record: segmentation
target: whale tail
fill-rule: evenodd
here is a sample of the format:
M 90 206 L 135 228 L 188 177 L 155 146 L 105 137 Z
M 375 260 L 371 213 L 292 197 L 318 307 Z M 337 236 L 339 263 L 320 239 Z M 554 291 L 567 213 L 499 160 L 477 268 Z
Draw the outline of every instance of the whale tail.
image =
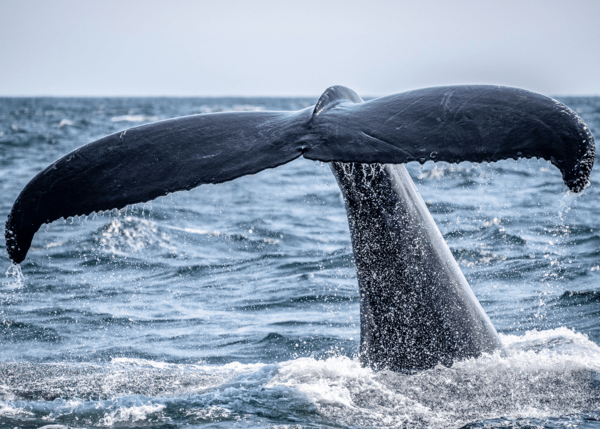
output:
M 578 193 L 587 185 L 595 156 L 594 140 L 588 128 L 572 110 L 555 100 L 525 90 L 493 86 L 457 86 L 422 89 L 380 98 L 365 102 L 350 89 L 337 86 L 327 89 L 315 106 L 295 112 L 240 112 L 194 115 L 152 123 L 113 134 L 79 148 L 61 158 L 36 175 L 25 187 L 16 200 L 6 222 L 5 237 L 10 258 L 15 264 L 23 261 L 40 226 L 58 219 L 142 203 L 172 192 L 191 189 L 201 184 L 223 182 L 281 165 L 301 156 L 312 160 L 360 163 L 403 164 L 411 161 L 482 162 L 509 158 L 536 157 L 549 160 L 560 170 L 569 189 Z
M 367 169 L 358 164 L 346 164 L 334 162 L 330 164 L 343 195 L 348 220 L 360 295 L 361 325 L 360 357 L 363 364 L 376 369 L 405 370 L 418 370 L 430 368 L 440 363 L 450 367 L 454 361 L 481 356 L 503 348 L 500 339 L 493 325 L 472 291 L 404 165 L 372 165 Z

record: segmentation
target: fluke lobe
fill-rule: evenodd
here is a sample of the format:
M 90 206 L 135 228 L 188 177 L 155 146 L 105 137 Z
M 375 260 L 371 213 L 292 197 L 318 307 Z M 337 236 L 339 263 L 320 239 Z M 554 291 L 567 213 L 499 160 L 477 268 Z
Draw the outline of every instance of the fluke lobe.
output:
M 361 360 L 372 367 L 397 370 L 430 368 L 438 363 L 449 365 L 457 359 L 477 356 L 501 347 L 496 331 L 473 294 L 402 163 L 413 161 L 479 162 L 534 157 L 550 160 L 561 172 L 565 183 L 573 192 L 580 192 L 587 186 L 595 156 L 594 140 L 587 126 L 571 109 L 550 98 L 520 89 L 492 86 L 459 86 L 428 88 L 384 97 L 364 102 L 353 90 L 336 85 L 326 90 L 315 106 L 295 112 L 241 112 L 195 115 L 157 122 L 113 134 L 82 147 L 61 158 L 34 177 L 20 193 L 8 217 L 5 233 L 8 253 L 14 264 L 24 260 L 39 226 L 60 219 L 145 202 L 172 192 L 191 189 L 203 183 L 220 183 L 287 163 L 298 157 L 330 162 L 344 196 L 352 238 L 361 298 Z

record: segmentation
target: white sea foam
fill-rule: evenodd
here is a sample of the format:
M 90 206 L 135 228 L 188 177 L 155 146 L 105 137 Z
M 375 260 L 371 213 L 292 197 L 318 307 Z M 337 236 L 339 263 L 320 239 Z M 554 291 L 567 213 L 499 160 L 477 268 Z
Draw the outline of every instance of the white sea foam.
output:
M 30 377 L 31 364 L 8 368 L 14 380 L 24 379 L 19 386 L 5 386 L 5 398 L 17 398 L 20 391 L 57 392 L 63 396 L 84 395 L 89 399 L 29 402 L 33 411 L 47 414 L 47 422 L 69 414 L 87 416 L 100 425 L 109 426 L 124 423 L 168 421 L 168 404 L 173 404 L 190 421 L 210 421 L 229 420 L 245 415 L 284 415 L 292 420 L 301 419 L 308 413 L 325 421 L 343 425 L 365 427 L 415 427 L 444 428 L 461 427 L 471 422 L 503 418 L 513 419 L 530 418 L 545 419 L 597 411 L 600 404 L 600 347 L 583 335 L 564 328 L 542 331 L 530 331 L 521 336 L 501 335 L 507 353 L 499 352 L 455 363 L 451 368 L 441 366 L 412 374 L 377 371 L 362 367 L 358 361 L 344 356 L 336 356 L 322 360 L 306 357 L 273 364 L 252 364 L 232 363 L 224 365 L 178 364 L 131 358 L 115 358 L 108 364 L 92 366 L 88 364 L 41 366 Z M 0 402 L 0 415 L 11 417 L 29 413 L 17 407 L 18 402 Z
M 185 227 L 185 228 L 169 225 L 165 225 L 164 227 L 166 228 L 193 234 L 203 235 L 214 236 L 218 236 L 222 234 L 218 231 L 211 231 L 202 229 L 194 228 L 189 228 Z
M 212 374 L 221 373 L 241 374 L 256 371 L 266 365 L 261 363 L 247 364 L 243 364 L 238 362 L 234 362 L 218 366 L 201 363 L 193 364 L 179 364 L 156 361 L 138 358 L 113 358 L 110 363 L 116 367 L 120 367 L 124 369 L 134 369 L 153 368 L 162 370 L 193 371 L 201 371 Z
M 209 389 L 204 386 L 190 387 L 188 393 L 196 406 L 186 411 L 188 416 L 200 419 L 229 418 L 230 414 L 253 414 L 258 403 L 261 410 L 272 408 L 272 413 L 284 413 L 292 418 L 297 411 L 301 414 L 311 405 L 321 417 L 342 425 L 388 427 L 460 427 L 470 422 L 500 418 L 549 418 L 595 411 L 600 403 L 600 347 L 583 335 L 564 328 L 543 331 L 531 331 L 522 336 L 502 335 L 507 353 L 496 353 L 460 362 L 449 368 L 442 366 L 412 374 L 377 371 L 361 367 L 358 361 L 341 355 L 323 360 L 302 358 L 269 365 L 258 364 L 250 365 L 235 363 L 221 366 L 165 364 L 167 368 L 189 371 L 193 367 L 211 373 L 229 373 Z M 107 418 L 126 420 L 142 414 L 156 413 L 159 408 L 127 408 L 121 412 L 111 411 Z M 149 361 L 116 360 L 121 363 L 161 368 L 162 364 Z
M 229 111 L 263 111 L 265 106 L 259 106 L 248 104 L 235 104 L 234 106 L 228 107 L 220 105 L 204 105 L 196 109 L 196 112 L 201 114 L 212 113 L 217 113 Z
M 69 426 L 61 425 L 45 425 L 47 426 L 42 426 L 37 429 L 70 429 Z
M 156 121 L 159 119 L 157 116 L 135 115 L 123 115 L 121 116 L 116 116 L 111 118 L 112 123 L 113 122 L 145 122 Z
M 47 425 L 39 427 L 38 429 L 72 429 L 68 426 L 57 424 L 50 424 L 52 425 Z
M 149 247 L 155 246 L 164 248 L 169 251 L 176 251 L 176 248 L 170 243 L 168 235 L 161 231 L 156 223 L 149 220 L 127 216 L 121 219 L 114 219 L 108 224 L 104 226 L 96 237 L 96 241 L 105 249 L 109 252 L 115 254 L 128 254 L 132 252 L 140 252 Z
M 63 128 L 65 126 L 73 126 L 74 124 L 75 123 L 67 119 L 62 119 L 59 124 L 58 127 L 59 128 Z
M 258 106 L 246 104 L 237 104 L 233 106 L 233 110 L 236 111 L 260 111 L 264 110 L 264 106 Z
M 17 407 L 15 407 L 9 403 L 4 402 L 0 400 L 0 417 L 14 417 L 31 416 L 32 413 L 24 409 Z
M 117 423 L 124 422 L 137 422 L 147 420 L 151 414 L 156 418 L 160 418 L 160 415 L 156 416 L 166 407 L 164 405 L 156 404 L 145 404 L 145 405 L 126 407 L 121 407 L 113 411 L 109 411 L 100 422 L 101 425 L 106 426 L 113 426 Z
M 353 426 L 404 427 L 459 427 L 473 421 L 503 417 L 520 418 L 541 418 L 562 416 L 596 410 L 600 402 L 600 387 L 598 383 L 600 371 L 600 348 L 585 336 L 565 328 L 546 331 L 531 331 L 522 336 L 503 335 L 502 339 L 507 348 L 507 354 L 498 353 L 460 362 L 449 368 L 441 366 L 411 375 L 385 371 L 377 372 L 362 367 L 354 360 L 344 357 L 336 357 L 321 361 L 305 358 L 281 363 L 276 375 L 264 386 L 273 389 L 284 386 L 295 390 L 318 407 L 319 413 L 339 423 Z
M 2 284 L 9 289 L 19 289 L 23 287 L 24 283 L 24 276 L 21 269 L 20 265 L 11 264 L 5 273 L 6 279 Z

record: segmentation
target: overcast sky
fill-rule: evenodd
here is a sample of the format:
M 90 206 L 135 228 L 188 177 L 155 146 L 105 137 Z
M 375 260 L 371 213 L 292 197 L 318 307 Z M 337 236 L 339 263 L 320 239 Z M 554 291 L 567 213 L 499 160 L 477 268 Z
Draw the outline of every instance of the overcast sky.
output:
M 437 1 L 287 1 L 169 0 L 90 1 L 58 0 L 48 1 L 0 0 L 0 96 L 37 95 L 131 95 L 218 96 L 222 95 L 317 96 L 328 86 L 338 84 L 349 86 L 363 96 L 383 95 L 428 86 L 476 83 L 496 84 L 520 87 L 550 95 L 600 95 L 600 0 L 488 1 L 453 0 Z

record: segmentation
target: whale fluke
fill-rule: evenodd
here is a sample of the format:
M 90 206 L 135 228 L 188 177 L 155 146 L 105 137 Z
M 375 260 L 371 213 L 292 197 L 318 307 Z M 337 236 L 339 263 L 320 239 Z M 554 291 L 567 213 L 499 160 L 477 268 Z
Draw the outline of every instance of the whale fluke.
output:
M 542 158 L 551 162 L 561 171 L 565 184 L 574 192 L 580 192 L 587 186 L 595 157 L 594 139 L 588 127 L 576 113 L 563 104 L 551 98 L 521 89 L 493 86 L 474 85 L 426 88 L 379 98 L 362 103 L 352 96 L 347 96 L 348 101 L 324 110 L 315 120 L 313 129 L 323 140 L 323 144 L 314 145 L 304 152 L 304 157 L 315 160 L 369 163 L 405 163 L 416 160 L 422 164 L 429 160 L 456 163 L 465 161 L 478 162 L 490 162 L 512 158 Z M 347 93 L 338 91 L 340 97 Z
M 25 259 L 34 235 L 41 225 L 58 219 L 142 203 L 172 192 L 191 189 L 201 184 L 223 182 L 278 166 L 300 157 L 328 162 L 400 164 L 412 161 L 481 162 L 512 158 L 544 158 L 559 168 L 569 189 L 578 193 L 587 185 L 595 156 L 594 140 L 587 126 L 571 109 L 550 98 L 520 89 L 492 86 L 456 86 L 421 89 L 362 102 L 361 98 L 348 88 L 336 86 L 326 90 L 316 105 L 296 112 L 240 112 L 194 115 L 152 123 L 113 134 L 79 148 L 61 158 L 36 175 L 20 193 L 8 217 L 5 233 L 8 254 L 15 264 Z

